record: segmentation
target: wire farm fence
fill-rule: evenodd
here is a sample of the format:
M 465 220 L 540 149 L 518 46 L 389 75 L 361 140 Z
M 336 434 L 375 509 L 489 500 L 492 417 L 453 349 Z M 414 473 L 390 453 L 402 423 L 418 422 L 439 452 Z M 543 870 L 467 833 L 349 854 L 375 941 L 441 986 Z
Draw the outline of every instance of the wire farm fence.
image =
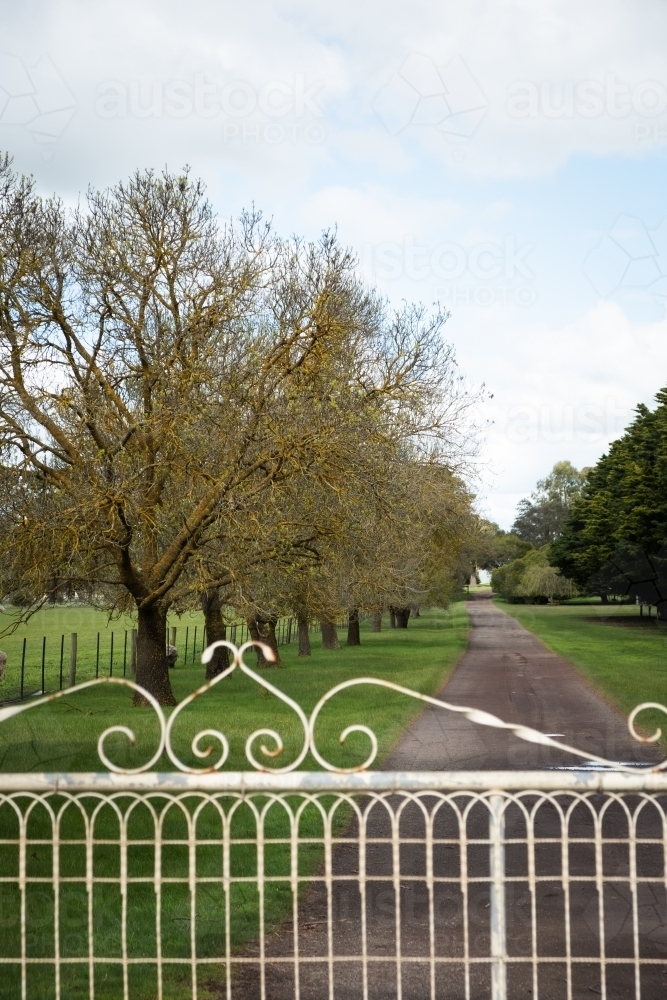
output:
M 667 964 L 667 760 L 640 770 L 600 759 L 536 731 L 460 705 L 452 705 L 383 680 L 362 677 L 340 683 L 322 697 L 308 717 L 297 703 L 243 663 L 243 649 L 235 650 L 232 666 L 179 704 L 168 717 L 147 692 L 162 734 L 152 759 L 132 771 L 113 764 L 105 741 L 130 732 L 112 725 L 97 743 L 104 774 L 0 774 L 0 958 L 3 998 L 26 1000 L 33 997 L 144 1000 L 151 998 L 362 998 L 500 1000 L 524 996 L 575 1000 L 592 994 L 650 1000 L 665 997 Z M 366 734 L 372 748 L 366 760 L 349 771 L 332 765 L 320 754 L 315 737 L 318 716 L 332 697 L 357 684 L 373 684 L 517 736 L 597 763 L 606 770 L 420 773 L 368 772 L 378 750 L 374 733 L 356 722 L 344 731 Z M 279 766 L 280 734 L 260 727 L 246 741 L 247 772 L 223 772 L 230 748 L 224 733 L 208 729 L 194 736 L 193 751 L 208 762 L 200 768 L 180 761 L 170 737 L 175 722 L 188 704 L 238 668 L 292 708 L 304 728 L 303 748 L 292 762 Z M 61 696 L 0 708 L 0 721 Z M 105 683 L 138 686 L 114 676 L 79 685 L 79 690 Z M 169 773 L 152 772 L 165 753 L 176 770 Z M 636 708 L 628 723 L 636 738 L 635 719 L 644 708 L 667 710 L 654 703 Z M 320 770 L 298 770 L 309 754 Z
M 95 632 L 88 640 L 83 648 L 76 633 L 64 633 L 36 638 L 24 637 L 8 661 L 3 682 L 0 686 L 0 703 L 37 697 L 69 687 L 73 643 L 74 647 L 74 677 L 78 682 L 106 676 L 133 677 L 133 645 L 136 641 L 136 632 L 130 629 L 108 630 Z M 168 626 L 164 642 L 174 645 L 178 651 L 176 668 L 198 665 L 206 644 L 206 628 L 201 624 Z M 293 618 L 280 618 L 276 627 L 276 637 L 279 645 L 286 645 L 297 639 L 296 625 Z M 241 645 L 250 639 L 247 622 L 239 621 L 228 626 L 228 633 L 234 645 Z

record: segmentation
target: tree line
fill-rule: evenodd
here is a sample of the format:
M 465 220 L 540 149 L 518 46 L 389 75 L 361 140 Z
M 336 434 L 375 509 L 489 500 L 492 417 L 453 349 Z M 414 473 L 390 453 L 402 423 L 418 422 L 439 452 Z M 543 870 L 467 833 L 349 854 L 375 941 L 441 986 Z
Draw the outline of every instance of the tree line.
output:
M 656 606 L 658 618 L 667 619 L 667 388 L 656 393 L 656 406 L 653 410 L 641 403 L 636 409 L 636 416 L 619 440 L 614 442 L 588 475 L 582 491 L 575 501 L 561 533 L 551 549 L 551 561 L 585 593 L 599 595 L 604 603 L 612 595 Z
M 578 471 L 568 462 L 559 462 L 531 497 L 521 502 L 511 532 L 500 532 L 495 525 L 487 526 L 487 549 L 481 552 L 492 571 L 492 586 L 509 600 L 560 600 L 576 594 L 599 597 L 603 603 L 620 598 L 656 607 L 658 618 L 667 619 L 667 388 L 657 392 L 655 408 L 640 404 L 630 425 L 593 467 Z
M 320 621 L 324 643 L 336 645 L 334 622 L 345 612 L 353 628 L 362 611 L 377 615 L 388 606 L 405 623 L 410 605 L 447 602 L 470 570 L 471 540 L 479 529 L 469 475 L 475 447 L 469 415 L 480 394 L 468 389 L 442 331 L 447 315 L 408 303 L 396 311 L 358 278 L 355 256 L 327 231 L 315 242 L 278 236 L 257 211 L 228 223 L 217 219 L 201 182 L 184 173 L 141 171 L 106 191 L 90 190 L 81 205 L 70 211 L 56 198 L 39 198 L 32 179 L 16 173 L 7 157 L 0 161 L 0 592 L 18 606 L 15 623 L 46 601 L 76 593 L 113 615 L 132 610 L 137 618 L 137 681 L 163 704 L 173 704 L 164 640 L 167 612 L 202 608 L 209 642 L 225 637 L 230 614 L 246 618 L 252 636 L 276 648 L 275 623 L 285 613 L 298 620 L 300 654 L 309 655 L 308 622 Z M 227 667 L 227 653 L 220 649 L 208 668 L 211 675 Z
M 492 588 L 509 601 L 541 603 L 569 598 L 578 594 L 577 585 L 552 562 L 553 547 L 563 531 L 575 502 L 584 487 L 589 470 L 577 470 L 568 460 L 556 463 L 548 476 L 538 482 L 536 489 L 530 496 L 519 502 L 516 517 L 509 532 L 502 532 L 497 525 L 488 524 L 486 548 L 481 551 L 484 568 L 492 569 Z

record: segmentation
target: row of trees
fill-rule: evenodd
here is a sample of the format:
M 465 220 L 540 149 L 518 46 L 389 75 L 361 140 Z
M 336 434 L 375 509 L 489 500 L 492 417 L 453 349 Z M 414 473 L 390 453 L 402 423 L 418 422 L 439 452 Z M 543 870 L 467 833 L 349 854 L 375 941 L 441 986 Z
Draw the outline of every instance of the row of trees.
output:
M 652 410 L 644 405 L 637 406 L 636 417 L 624 433 L 590 471 L 581 493 L 575 500 L 562 532 L 551 548 L 550 561 L 575 582 L 585 593 L 599 594 L 605 603 L 610 595 L 623 595 L 657 607 L 659 617 L 667 619 L 667 388 L 656 395 L 657 407 Z
M 599 596 L 605 604 L 611 597 L 624 597 L 657 607 L 658 618 L 667 619 L 667 388 L 656 394 L 656 408 L 638 405 L 634 421 L 593 467 L 579 472 L 566 462 L 558 463 L 529 499 L 522 501 L 511 532 L 501 542 L 506 547 L 519 541 L 530 542 L 534 549 L 498 564 L 491 581 L 495 589 L 511 600 L 545 600 L 569 597 L 576 592 Z
M 224 638 L 227 610 L 247 617 L 253 636 L 275 645 L 275 622 L 282 613 L 297 616 L 303 653 L 307 653 L 307 621 L 322 620 L 325 640 L 339 614 L 447 600 L 470 569 L 471 539 L 479 530 L 466 477 L 472 452 L 467 413 L 477 397 L 466 387 L 442 333 L 446 316 L 408 305 L 396 312 L 357 279 L 355 257 L 327 232 L 315 243 L 280 238 L 254 211 L 225 226 L 216 218 L 201 184 L 184 174 L 141 172 L 107 192 L 89 191 L 85 204 L 70 212 L 56 199 L 40 199 L 31 179 L 17 175 L 6 158 L 0 162 L 0 593 L 22 597 L 24 618 L 44 599 L 74 590 L 110 613 L 137 613 L 137 680 L 163 704 L 174 703 L 163 644 L 167 611 L 203 608 L 209 640 Z M 209 668 L 216 673 L 227 664 L 221 651 Z
M 496 561 L 487 566 L 492 570 L 492 588 L 510 601 L 524 601 L 540 603 L 572 597 L 578 592 L 575 582 L 552 563 L 551 556 L 553 545 L 560 536 L 576 501 L 586 483 L 589 470 L 578 470 L 567 460 L 555 464 L 549 475 L 537 483 L 536 489 L 530 496 L 519 503 L 516 518 L 509 533 L 495 532 Z

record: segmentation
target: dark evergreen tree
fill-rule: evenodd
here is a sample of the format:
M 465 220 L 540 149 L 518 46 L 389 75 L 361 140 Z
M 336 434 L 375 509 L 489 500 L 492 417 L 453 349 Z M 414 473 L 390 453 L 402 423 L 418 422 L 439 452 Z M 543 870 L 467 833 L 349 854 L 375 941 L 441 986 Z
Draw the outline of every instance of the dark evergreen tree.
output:
M 589 593 L 599 593 L 604 601 L 609 594 L 623 594 L 657 606 L 660 617 L 667 617 L 667 388 L 656 395 L 658 405 L 653 411 L 644 405 L 636 407 L 637 416 L 620 439 L 614 442 L 589 475 L 580 496 L 576 499 L 561 533 L 550 549 L 550 562 Z

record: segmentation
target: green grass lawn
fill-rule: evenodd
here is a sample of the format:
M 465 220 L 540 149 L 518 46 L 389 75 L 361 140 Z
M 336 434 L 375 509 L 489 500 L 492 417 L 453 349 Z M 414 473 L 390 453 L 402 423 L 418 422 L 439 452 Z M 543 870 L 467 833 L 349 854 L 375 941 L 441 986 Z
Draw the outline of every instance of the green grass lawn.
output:
M 496 603 L 542 640 L 547 647 L 573 664 L 601 694 L 614 704 L 626 715 L 639 703 L 649 700 L 667 705 L 667 627 L 658 627 L 655 617 L 640 617 L 638 606 L 575 602 L 558 605 L 523 605 L 506 603 L 502 598 L 494 597 Z M 667 736 L 667 720 L 663 714 L 647 712 L 641 715 L 642 728 L 653 731 L 658 725 L 663 731 L 663 737 Z
M 447 611 L 431 611 L 410 622 L 408 630 L 385 630 L 375 635 L 362 626 L 362 646 L 330 651 L 314 648 L 312 658 L 298 658 L 296 644 L 280 647 L 286 669 L 268 669 L 265 676 L 309 712 L 323 693 L 345 679 L 361 676 L 381 677 L 430 695 L 441 687 L 466 645 L 468 624 L 464 603 L 456 603 Z M 132 708 L 130 693 L 106 685 L 27 711 L 0 726 L 0 769 L 7 771 L 101 770 L 95 746 L 101 730 L 121 722 L 135 730 L 139 744 L 132 750 L 121 735 L 108 741 L 107 752 L 120 765 L 135 766 L 152 755 L 157 732 L 152 710 Z M 303 743 L 303 731 L 291 708 L 238 671 L 185 710 L 175 733 L 174 748 L 186 763 L 198 764 L 189 747 L 194 734 L 205 728 L 221 729 L 232 747 L 226 770 L 249 770 L 244 754 L 245 739 L 255 729 L 267 726 L 280 732 L 286 749 L 275 762 L 279 767 L 295 759 Z M 363 723 L 375 731 L 379 744 L 378 766 L 421 707 L 421 703 L 374 687 L 358 687 L 339 694 L 323 712 L 316 734 L 319 750 L 327 760 L 347 767 L 360 763 L 368 754 L 368 739 L 354 733 L 341 748 L 338 735 L 350 724 Z M 163 956 L 190 957 L 190 898 L 188 884 L 188 820 L 174 807 L 167 811 L 163 837 L 172 843 L 163 847 L 162 875 L 176 880 L 163 886 L 161 927 Z M 141 805 L 128 827 L 128 876 L 146 879 L 128 887 L 128 954 L 145 957 L 155 954 L 156 897 L 151 878 L 154 869 L 153 820 Z M 198 887 L 195 929 L 198 956 L 224 955 L 225 914 L 222 878 L 221 819 L 214 807 L 205 807 L 196 824 L 197 841 L 218 840 L 218 845 L 196 847 L 196 874 L 212 880 Z M 257 936 L 260 907 L 257 885 L 257 822 L 249 805 L 242 804 L 232 823 L 230 934 L 234 951 Z M 96 838 L 107 841 L 94 849 L 94 877 L 110 879 L 95 888 L 94 954 L 118 957 L 121 947 L 120 826 L 111 808 L 105 806 L 95 824 Z M 85 852 L 82 816 L 71 806 L 61 825 L 60 869 L 69 879 L 62 891 L 61 955 L 87 955 Z M 291 904 L 289 846 L 276 841 L 289 835 L 288 822 L 280 804 L 270 806 L 264 820 L 265 872 L 280 881 L 267 881 L 263 912 L 269 927 L 289 915 Z M 18 873 L 17 822 L 9 806 L 0 806 L 0 875 L 12 880 L 0 885 L 0 955 L 18 956 L 20 948 L 16 878 Z M 30 957 L 53 956 L 53 889 L 47 881 L 28 883 L 27 910 L 32 929 L 27 945 Z M 53 866 L 51 821 L 43 809 L 36 810 L 30 820 L 27 876 L 49 879 Z M 322 861 L 322 821 L 313 806 L 301 817 L 300 838 L 311 838 L 299 848 L 299 874 L 310 877 Z M 155 966 L 148 963 L 137 966 L 131 974 L 130 993 L 133 1000 L 151 1000 L 156 994 Z M 63 998 L 81 1000 L 89 994 L 86 965 L 63 967 Z M 193 995 L 188 962 L 169 971 L 164 996 L 178 1000 Z M 96 997 L 112 999 L 122 994 L 119 967 L 109 964 L 96 971 Z M 28 994 L 49 1000 L 53 995 L 53 966 L 29 967 Z M 176 667 L 171 676 L 177 698 L 182 698 L 202 682 L 202 665 Z M 199 968 L 200 995 L 219 996 L 224 974 L 221 965 Z M 19 965 L 4 967 L 4 997 L 20 997 Z M 341 808 L 334 828 L 341 830 L 349 813 Z M 165 757 L 156 768 L 165 771 L 174 769 Z M 308 757 L 301 768 L 318 769 L 317 763 Z

